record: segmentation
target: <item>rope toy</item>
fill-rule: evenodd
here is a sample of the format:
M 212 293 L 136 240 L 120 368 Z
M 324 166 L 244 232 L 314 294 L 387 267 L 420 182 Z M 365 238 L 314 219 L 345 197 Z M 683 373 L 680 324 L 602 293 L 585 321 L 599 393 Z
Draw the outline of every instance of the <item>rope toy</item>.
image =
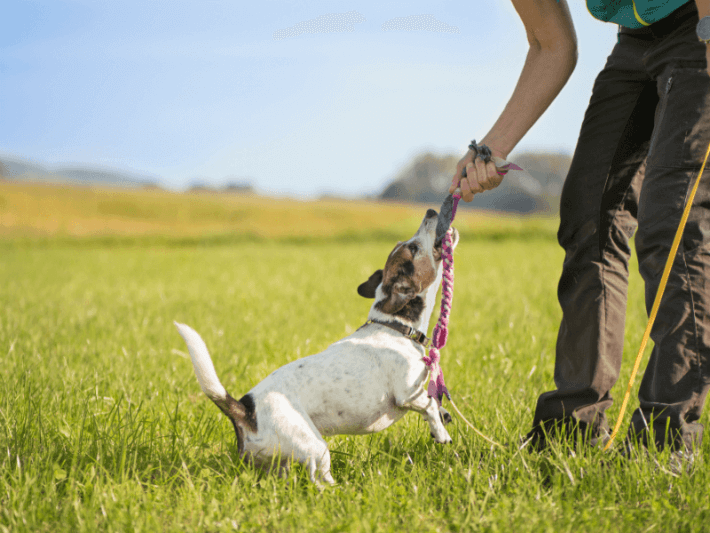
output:
M 449 195 L 444 201 L 440 210 L 436 231 L 437 239 L 442 239 L 442 258 L 444 265 L 442 280 L 441 308 L 439 318 L 432 335 L 432 345 L 429 352 L 423 359 L 430 372 L 430 381 L 427 391 L 429 396 L 435 398 L 440 406 L 444 396 L 451 402 L 451 396 L 445 384 L 443 373 L 440 364 L 440 350 L 447 344 L 449 316 L 451 311 L 453 296 L 454 272 L 452 234 L 451 224 L 455 218 L 458 204 L 462 196 L 458 188 L 453 195 Z M 523 169 L 512 163 L 493 156 L 490 149 L 484 144 L 479 145 L 473 139 L 467 148 L 476 154 L 474 158 L 480 158 L 486 163 L 493 161 L 496 166 L 499 175 L 504 176 L 511 170 L 523 171 Z M 462 178 L 467 176 L 465 166 L 462 170 Z
M 430 372 L 430 380 L 427 390 L 429 397 L 435 398 L 440 407 L 444 396 L 448 399 L 457 415 L 479 436 L 491 444 L 503 448 L 503 446 L 481 432 L 472 425 L 459 410 L 453 401 L 444 381 L 443 371 L 440 365 L 440 350 L 447 344 L 449 316 L 453 301 L 454 269 L 452 234 L 451 224 L 454 220 L 459 202 L 461 198 L 459 189 L 453 195 L 449 195 L 443 202 L 440 212 L 436 230 L 437 238 L 442 238 L 442 259 L 443 263 L 441 307 L 439 317 L 432 334 L 432 342 L 428 357 L 424 355 L 423 360 Z M 498 174 L 504 177 L 510 170 L 523 171 L 520 167 L 514 164 L 493 156 L 486 145 L 478 145 L 474 139 L 468 147 L 485 162 L 493 161 L 496 165 Z M 462 172 L 462 177 L 466 177 L 466 168 Z
M 444 266 L 442 277 L 442 284 L 441 307 L 439 318 L 433 330 L 431 347 L 429 351 L 429 357 L 425 356 L 423 360 L 430 371 L 430 380 L 427 391 L 429 396 L 435 398 L 440 406 L 444 395 L 451 402 L 451 396 L 445 384 L 443 372 L 440 365 L 440 350 L 447 344 L 449 316 L 451 310 L 453 298 L 454 270 L 452 235 L 453 231 L 450 227 L 442 239 L 442 259 Z M 461 196 L 454 193 L 450 222 L 453 222 Z

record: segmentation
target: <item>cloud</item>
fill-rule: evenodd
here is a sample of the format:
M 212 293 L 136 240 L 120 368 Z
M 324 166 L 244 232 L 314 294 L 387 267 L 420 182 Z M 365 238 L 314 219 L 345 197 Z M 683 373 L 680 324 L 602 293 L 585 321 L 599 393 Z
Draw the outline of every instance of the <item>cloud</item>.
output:
M 354 32 L 354 24 L 365 22 L 365 17 L 357 11 L 351 11 L 346 13 L 329 13 L 310 20 L 300 22 L 293 26 L 275 31 L 273 35 L 274 41 L 291 37 L 296 37 L 304 33 L 333 33 Z
M 412 15 L 405 17 L 397 17 L 384 22 L 381 27 L 383 31 L 427 31 L 443 33 L 460 33 L 459 28 L 448 24 L 437 19 L 434 15 L 428 14 L 423 14 L 419 15 Z

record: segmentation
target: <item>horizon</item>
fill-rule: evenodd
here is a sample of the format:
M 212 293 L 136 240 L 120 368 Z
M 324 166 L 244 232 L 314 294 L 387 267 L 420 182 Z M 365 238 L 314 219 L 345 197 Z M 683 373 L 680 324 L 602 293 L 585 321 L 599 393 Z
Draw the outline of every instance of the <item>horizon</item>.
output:
M 218 182 L 210 181 L 197 177 L 181 187 L 172 186 L 159 176 L 107 165 L 72 162 L 51 164 L 0 152 L 0 170 L 4 161 L 39 168 L 46 172 L 46 177 L 33 178 L 33 173 L 14 173 L 6 167 L 9 172 L 5 176 L 10 182 L 21 183 L 56 183 L 56 184 L 131 187 L 158 187 L 167 191 L 179 193 L 192 191 L 198 189 L 207 189 L 216 192 L 225 192 L 234 187 L 249 189 L 258 196 L 306 200 L 330 197 L 353 200 L 379 197 L 404 172 L 419 159 L 430 156 L 445 158 L 454 154 L 435 153 L 425 151 L 417 154 L 393 175 L 387 178 L 378 189 L 370 192 L 358 193 L 316 192 L 309 194 L 296 194 L 271 190 L 262 190 L 255 184 L 234 175 L 225 176 Z M 75 173 L 78 172 L 114 174 L 118 180 L 110 180 L 104 183 L 100 178 L 94 181 L 77 178 L 62 172 Z M 571 158 L 571 154 L 561 151 L 517 151 L 513 154 L 517 159 L 529 156 L 558 156 Z M 50 179 L 52 175 L 56 176 L 56 180 Z

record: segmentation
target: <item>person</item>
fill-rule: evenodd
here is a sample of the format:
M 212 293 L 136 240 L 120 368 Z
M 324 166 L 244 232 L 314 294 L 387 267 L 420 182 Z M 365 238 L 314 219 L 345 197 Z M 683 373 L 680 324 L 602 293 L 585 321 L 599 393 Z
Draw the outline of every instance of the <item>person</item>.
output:
M 608 439 L 607 408 L 612 404 L 611 389 L 619 375 L 622 357 L 630 250 L 629 241 L 636 230 L 635 245 L 645 289 L 646 310 L 651 308 L 689 190 L 700 168 L 710 141 L 710 50 L 704 28 L 710 21 L 710 0 L 586 0 L 590 13 L 599 19 L 619 25 L 618 39 L 595 82 L 561 197 L 558 242 L 566 252 L 557 293 L 563 314 L 557 337 L 554 379 L 556 389 L 542 394 L 537 401 L 530 437 L 535 448 L 544 448 L 553 432 L 570 432 L 583 443 L 595 445 Z M 633 414 L 628 439 L 689 452 L 700 446 L 703 427 L 698 423 L 710 383 L 710 170 L 700 183 L 651 336 L 655 344 L 639 389 L 639 406 Z M 514 91 L 497 121 L 481 142 L 489 147 L 493 155 L 504 159 L 556 97 L 575 68 L 577 57 L 576 35 L 566 0 L 511 0 L 526 29 L 530 49 Z M 486 163 L 470 149 L 458 164 L 449 192 L 460 186 L 464 202 L 502 183 L 492 162 Z

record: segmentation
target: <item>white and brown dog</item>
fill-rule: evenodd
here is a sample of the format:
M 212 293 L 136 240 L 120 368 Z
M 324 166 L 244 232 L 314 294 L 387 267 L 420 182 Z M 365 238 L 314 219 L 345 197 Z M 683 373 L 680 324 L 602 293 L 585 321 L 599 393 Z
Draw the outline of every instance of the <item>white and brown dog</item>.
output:
M 231 420 L 236 432 L 240 454 L 257 465 L 268 468 L 276 461 L 280 469 L 287 469 L 289 460 L 294 459 L 306 465 L 312 482 L 334 483 L 330 470 L 330 453 L 322 435 L 365 434 L 384 430 L 410 410 L 421 413 L 428 422 L 432 436 L 438 443 L 449 443 L 451 439 L 443 424 L 451 418 L 426 391 L 428 371 L 423 361 L 429 320 L 436 303 L 436 296 L 442 273 L 441 248 L 436 243 L 437 212 L 429 209 L 417 233 L 408 241 L 398 243 L 388 257 L 384 270 L 378 270 L 357 288 L 360 295 L 375 299 L 365 325 L 320 353 L 296 360 L 274 371 L 239 400 L 233 399 L 220 382 L 205 344 L 197 332 L 186 325 L 175 323 L 188 347 L 198 381 L 203 391 Z M 453 229 L 453 245 L 458 244 L 458 233 Z

